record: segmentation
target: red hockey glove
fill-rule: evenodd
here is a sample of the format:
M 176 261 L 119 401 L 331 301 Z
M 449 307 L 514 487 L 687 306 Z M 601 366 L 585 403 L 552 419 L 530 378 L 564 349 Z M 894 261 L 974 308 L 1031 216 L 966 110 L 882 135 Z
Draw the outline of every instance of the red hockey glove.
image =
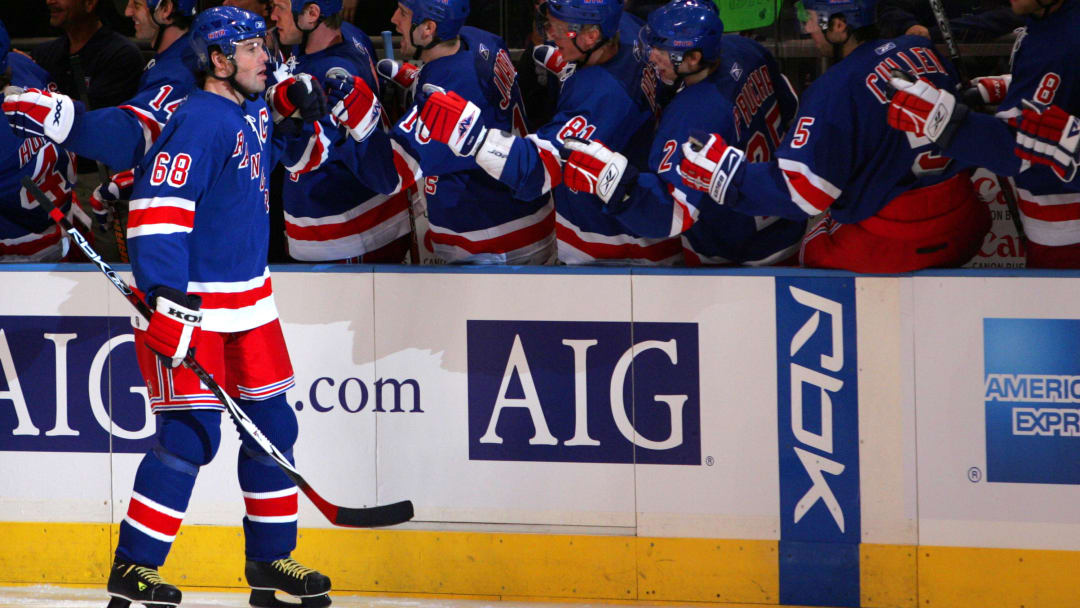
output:
M 1062 181 L 1069 182 L 1075 178 L 1080 160 L 1078 153 L 1080 146 L 1080 118 L 1068 114 L 1058 106 L 1051 106 L 1043 110 L 1025 100 L 1020 124 L 1016 136 L 1015 154 L 1021 158 L 1030 162 L 1049 166 Z
M 1011 74 L 996 76 L 987 76 L 974 78 L 971 82 L 972 88 L 977 92 L 978 98 L 983 104 L 994 105 L 1000 104 L 1006 97 L 1011 80 Z M 963 98 L 967 101 L 969 99 L 966 93 Z
M 151 299 L 151 305 L 154 311 L 146 330 L 145 342 L 148 347 L 161 357 L 163 362 L 174 368 L 180 365 L 190 349 L 195 347 L 198 338 L 202 315 L 200 311 L 201 300 L 199 296 L 191 295 L 166 287 L 156 289 Z
M 559 50 L 555 45 L 546 44 L 537 46 L 533 50 L 533 60 L 538 66 L 556 76 L 561 82 L 574 73 L 576 64 L 571 64 L 566 61 Z
M 361 77 L 349 75 L 343 78 L 336 75 L 327 80 L 328 95 L 333 105 L 331 112 L 332 117 L 346 128 L 352 138 L 359 142 L 367 139 L 379 125 L 382 108 L 376 96 L 367 83 Z
M 278 123 L 285 118 L 292 117 L 295 113 L 299 113 L 299 118 L 306 123 L 311 123 L 327 115 L 327 102 L 326 95 L 318 81 L 308 74 L 299 73 L 269 87 L 265 94 L 265 98 L 271 109 L 274 122 Z
M 719 134 L 691 134 L 690 139 L 681 146 L 684 157 L 677 170 L 685 185 L 696 190 L 709 193 L 710 197 L 719 204 L 724 204 L 727 189 L 746 156 L 741 150 L 728 145 Z
M 376 71 L 380 77 L 401 87 L 407 89 L 412 86 L 419 74 L 420 69 L 410 63 L 404 62 L 400 63 L 388 58 L 377 62 L 376 67 Z
M 20 137 L 45 137 L 58 144 L 63 143 L 69 134 L 76 116 L 76 106 L 71 98 L 62 94 L 30 88 L 20 93 L 5 96 L 2 107 L 13 132 Z
M 926 137 L 943 148 L 948 146 L 956 129 L 967 113 L 968 109 L 964 104 L 957 102 L 954 95 L 937 87 L 927 79 L 912 81 L 905 78 L 893 76 L 888 83 L 896 90 L 890 101 L 887 118 L 888 124 L 899 130 L 912 133 L 920 137 Z
M 96 221 L 103 229 L 108 230 L 113 220 L 115 203 L 119 200 L 129 200 L 132 192 L 134 183 L 133 170 L 129 169 L 114 175 L 107 181 L 97 186 L 90 197 L 90 204 Z
M 421 113 L 421 124 L 417 127 L 418 135 L 429 135 L 431 139 L 447 144 L 456 156 L 473 156 L 481 145 L 486 134 L 486 129 L 481 123 L 481 115 L 479 107 L 452 91 L 446 92 L 439 87 L 429 84 L 424 86 L 424 92 L 430 95 L 424 104 Z
M 563 148 L 572 151 L 563 166 L 563 181 L 574 192 L 594 194 L 602 200 L 605 204 L 609 202 L 623 180 L 627 167 L 626 157 L 609 149 L 599 142 L 575 138 L 567 138 Z

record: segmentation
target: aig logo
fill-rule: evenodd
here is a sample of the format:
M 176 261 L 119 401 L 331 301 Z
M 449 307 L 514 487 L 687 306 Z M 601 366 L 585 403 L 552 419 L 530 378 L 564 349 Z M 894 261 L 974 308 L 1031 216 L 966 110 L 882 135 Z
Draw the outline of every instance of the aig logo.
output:
M 125 317 L 68 317 L 0 316 L 0 451 L 99 452 L 143 452 L 152 444 L 155 425 L 145 387 L 138 371 L 129 319 Z
M 697 324 L 683 323 L 560 322 L 532 321 L 468 321 L 468 383 L 470 460 L 491 460 L 669 464 L 700 465 L 700 418 Z
M 777 277 L 777 290 L 779 430 L 782 525 L 782 539 L 790 540 L 858 543 L 860 534 L 857 393 L 853 278 L 826 278 L 791 280 Z

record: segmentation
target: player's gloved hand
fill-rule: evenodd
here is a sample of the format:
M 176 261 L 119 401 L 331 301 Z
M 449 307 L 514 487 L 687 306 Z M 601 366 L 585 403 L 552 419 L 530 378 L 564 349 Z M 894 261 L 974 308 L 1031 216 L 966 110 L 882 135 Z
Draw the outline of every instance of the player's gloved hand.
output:
M 271 109 L 274 122 L 279 123 L 285 118 L 292 117 L 295 113 L 305 123 L 313 122 L 327 115 L 327 99 L 322 87 L 316 79 L 304 72 L 290 77 L 269 87 L 265 94 L 265 98 Z
M 1077 167 L 1080 162 L 1080 118 L 1070 115 L 1059 107 L 1055 105 L 1042 109 L 1025 100 L 1016 140 L 1015 154 L 1021 158 L 1030 162 L 1049 166 L 1062 181 L 1069 182 L 1076 178 Z
M 561 81 L 569 77 L 575 70 L 575 64 L 571 64 L 566 61 L 557 47 L 551 44 L 545 44 L 534 47 L 532 54 L 534 62 L 540 67 L 553 74 Z
M 331 117 L 346 128 L 352 138 L 359 142 L 367 139 L 379 125 L 382 108 L 376 96 L 364 79 L 351 75 L 342 76 L 336 74 L 327 79 L 327 93 L 333 105 L 331 109 Z
M 379 77 L 405 89 L 410 88 L 415 81 L 419 74 L 419 68 L 407 62 L 397 62 L 389 58 L 385 58 L 377 62 L 376 67 L 376 71 Z
M 452 91 L 448 92 L 434 85 L 426 84 L 423 91 L 429 95 L 421 111 L 421 124 L 418 129 L 418 135 L 427 136 L 448 145 L 456 156 L 473 156 L 483 143 L 487 130 L 481 123 L 481 112 L 479 107 Z
M 965 104 L 974 105 L 984 104 L 989 105 L 998 105 L 1005 99 L 1011 80 L 1011 74 L 978 77 L 971 80 L 972 86 L 962 92 L 961 98 Z
M 724 204 L 727 190 L 733 178 L 743 162 L 745 155 L 742 151 L 727 144 L 719 134 L 698 133 L 691 133 L 690 139 L 682 144 L 681 148 L 684 156 L 677 170 L 685 185 L 698 191 L 707 192 L 718 204 Z
M 2 107 L 13 132 L 22 137 L 30 137 L 43 136 L 58 144 L 64 143 L 74 123 L 77 110 L 75 102 L 66 95 L 33 88 L 29 88 L 18 94 L 5 96 Z
M 132 192 L 134 183 L 133 170 L 129 169 L 114 175 L 107 181 L 97 186 L 90 197 L 90 203 L 96 222 L 104 229 L 108 230 L 114 218 L 114 206 L 117 200 L 129 200 Z
M 635 177 L 637 175 L 627 175 L 628 166 L 626 157 L 609 149 L 600 142 L 571 137 L 564 142 L 564 148 L 571 151 L 563 166 L 563 181 L 574 192 L 594 194 L 607 204 L 626 178 Z
M 967 106 L 958 102 L 952 93 L 938 88 L 930 81 L 923 78 L 913 81 L 895 75 L 888 81 L 895 91 L 891 98 L 887 116 L 888 125 L 899 130 L 913 133 L 917 136 L 926 137 L 943 148 L 948 146 L 958 126 L 968 112 Z
M 199 333 L 202 317 L 200 297 L 166 287 L 160 287 L 154 290 L 150 303 L 153 313 L 146 330 L 145 342 L 148 347 L 161 357 L 162 361 L 174 368 L 180 365 L 190 349 L 196 345 Z

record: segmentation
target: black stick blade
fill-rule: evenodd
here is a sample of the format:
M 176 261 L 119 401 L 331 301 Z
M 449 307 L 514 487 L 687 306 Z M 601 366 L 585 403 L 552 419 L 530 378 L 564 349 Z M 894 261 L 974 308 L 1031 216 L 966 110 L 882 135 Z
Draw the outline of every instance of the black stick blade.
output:
M 413 503 L 409 500 L 371 507 L 363 508 L 354 508 L 338 507 L 336 516 L 332 522 L 336 525 L 347 527 L 377 527 L 390 526 L 406 522 L 412 519 L 414 515 Z

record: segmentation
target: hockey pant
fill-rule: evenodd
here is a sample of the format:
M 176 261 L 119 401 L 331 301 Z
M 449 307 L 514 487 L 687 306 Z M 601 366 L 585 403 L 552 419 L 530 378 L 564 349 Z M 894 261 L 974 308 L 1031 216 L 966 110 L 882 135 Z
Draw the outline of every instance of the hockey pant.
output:
M 897 273 L 935 267 L 959 267 L 973 257 L 982 245 L 992 222 L 988 208 L 976 196 L 968 172 L 964 171 L 938 184 L 906 192 L 892 200 L 874 216 L 855 224 L 841 224 L 828 215 L 810 230 L 803 241 L 799 262 L 805 267 L 842 269 L 870 273 Z
M 204 387 L 186 367 L 168 368 L 143 343 L 141 331 L 136 330 L 136 351 L 152 400 L 156 396 L 156 445 L 144 457 L 137 470 L 127 513 L 121 524 L 116 555 L 125 560 L 147 566 L 163 565 L 184 517 L 199 469 L 213 459 L 220 445 L 222 404 L 203 400 Z M 278 321 L 245 332 L 233 333 L 201 332 L 197 347 L 197 359 L 269 439 L 291 460 L 298 429 L 296 418 L 284 395 L 292 383 L 292 370 Z M 242 433 L 237 460 L 237 473 L 246 513 L 243 520 L 246 559 L 267 562 L 288 556 L 296 546 L 298 501 L 298 488 L 260 448 Z M 250 387 L 263 387 L 262 394 Z

